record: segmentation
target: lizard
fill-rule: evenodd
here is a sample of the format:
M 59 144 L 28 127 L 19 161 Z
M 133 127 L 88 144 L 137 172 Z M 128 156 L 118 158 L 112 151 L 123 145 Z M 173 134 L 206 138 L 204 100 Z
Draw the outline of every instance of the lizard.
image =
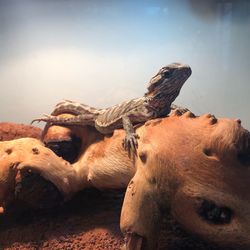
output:
M 87 125 L 94 126 L 97 130 L 103 134 L 110 134 L 116 129 L 123 128 L 126 134 L 123 143 L 123 148 L 129 152 L 129 154 L 136 153 L 136 149 L 138 145 L 137 139 L 139 138 L 134 129 L 133 125 L 146 122 L 147 120 L 166 116 L 170 113 L 171 109 L 176 109 L 180 108 L 172 103 L 178 95 L 183 85 L 192 73 L 190 66 L 180 63 L 172 63 L 160 69 L 158 73 L 150 79 L 147 89 L 148 91 L 141 97 L 126 101 L 109 108 L 99 109 L 80 103 L 68 100 L 63 101 L 58 103 L 51 115 L 45 115 L 40 118 L 34 119 L 32 123 L 36 121 L 38 122 L 43 121 L 51 124 L 64 125 L 78 125 L 83 126 Z M 70 113 L 76 116 L 69 118 L 58 117 L 58 114 Z M 185 112 L 188 109 L 181 109 Z

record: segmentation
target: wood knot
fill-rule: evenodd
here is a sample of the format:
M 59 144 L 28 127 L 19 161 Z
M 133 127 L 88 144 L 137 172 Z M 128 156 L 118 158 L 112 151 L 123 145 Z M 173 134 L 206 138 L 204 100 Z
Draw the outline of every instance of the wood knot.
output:
M 211 115 L 209 121 L 210 124 L 212 125 L 216 123 L 217 123 L 218 120 L 217 119 L 214 115 Z
M 203 150 L 204 154 L 208 156 L 212 156 L 212 151 L 208 148 L 204 148 Z
M 190 111 L 188 111 L 184 113 L 183 116 L 187 118 L 194 118 L 197 116 L 193 115 L 195 114 Z
M 211 118 L 212 114 L 209 113 L 204 115 L 206 119 L 207 118 Z
M 92 174 L 89 174 L 87 178 L 88 182 L 91 182 L 92 180 Z
M 132 188 L 132 187 L 134 183 L 134 181 L 132 179 L 128 185 L 128 188 Z
M 12 149 L 9 148 L 4 151 L 9 155 L 12 153 Z
M 215 153 L 209 148 L 204 148 L 203 151 L 204 154 L 208 157 L 214 160 L 218 161 L 219 160 Z
M 181 116 L 183 114 L 178 108 L 176 109 L 175 110 L 171 112 L 171 116 Z
M 139 155 L 140 160 L 145 164 L 147 160 L 147 153 L 145 152 L 140 152 Z
M 229 224 L 231 221 L 233 216 L 233 212 L 231 208 L 224 206 L 217 205 L 217 204 L 212 201 L 203 199 L 199 199 L 197 202 L 199 203 L 197 212 L 198 214 L 202 219 L 208 223 L 211 223 L 217 225 Z
M 136 187 L 134 186 L 134 182 L 132 179 L 128 185 L 128 190 L 130 190 L 131 196 L 134 196 L 136 193 Z
M 149 180 L 151 184 L 155 185 L 157 182 L 156 178 L 155 177 L 151 177 Z
M 216 124 L 218 120 L 217 119 L 214 115 L 210 114 L 206 114 L 202 116 L 203 118 L 208 119 L 209 124 L 211 125 Z
M 40 153 L 38 149 L 39 148 L 34 147 L 33 149 L 32 147 L 32 153 L 36 155 L 38 155 Z
M 238 123 L 240 125 L 241 125 L 241 121 L 242 120 L 238 119 L 233 120 Z

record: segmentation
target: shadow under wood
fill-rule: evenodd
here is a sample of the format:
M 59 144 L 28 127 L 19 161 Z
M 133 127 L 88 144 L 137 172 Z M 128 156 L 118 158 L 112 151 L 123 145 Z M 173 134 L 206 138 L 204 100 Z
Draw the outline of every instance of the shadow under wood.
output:
M 102 241 L 102 249 L 106 241 L 110 240 L 112 244 L 121 246 L 123 243 L 123 239 L 119 229 L 119 212 L 121 207 L 124 194 L 124 190 L 101 192 L 94 189 L 85 190 L 77 194 L 68 202 L 62 204 L 62 199 L 53 185 L 45 180 L 37 174 L 32 174 L 28 177 L 24 176 L 16 194 L 17 198 L 15 202 L 11 204 L 11 209 L 7 210 L 9 212 L 0 218 L 0 249 L 8 248 L 9 249 L 16 249 L 16 247 L 24 247 L 29 249 L 38 248 L 44 248 L 48 245 L 53 249 L 63 249 L 67 248 L 67 242 L 71 242 L 70 246 L 76 249 L 83 249 L 86 245 L 93 246 L 93 239 L 90 237 L 96 237 L 96 244 Z M 103 240 L 98 234 L 102 234 Z

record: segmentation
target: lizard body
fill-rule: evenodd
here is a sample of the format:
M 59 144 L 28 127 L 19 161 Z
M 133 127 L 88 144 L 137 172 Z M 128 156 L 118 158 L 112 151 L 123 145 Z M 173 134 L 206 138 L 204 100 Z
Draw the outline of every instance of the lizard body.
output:
M 137 142 L 136 138 L 138 138 L 134 131 L 133 124 L 142 123 L 150 119 L 166 116 L 170 112 L 172 103 L 176 98 L 185 82 L 191 74 L 191 68 L 187 65 L 179 63 L 172 63 L 162 68 L 150 81 L 148 86 L 148 90 L 142 97 L 130 100 L 106 109 L 97 109 L 84 104 L 67 100 L 58 103 L 51 115 L 45 115 L 44 117 L 36 119 L 32 121 L 43 121 L 60 125 L 79 125 L 84 126 L 86 125 L 95 126 L 98 131 L 104 134 L 108 134 L 119 128 L 124 128 L 126 132 L 126 136 L 124 142 L 125 149 L 135 151 L 137 146 Z M 71 113 L 75 115 L 75 117 L 67 118 L 58 117 L 58 115 L 64 113 Z M 176 109 L 175 104 L 171 109 Z

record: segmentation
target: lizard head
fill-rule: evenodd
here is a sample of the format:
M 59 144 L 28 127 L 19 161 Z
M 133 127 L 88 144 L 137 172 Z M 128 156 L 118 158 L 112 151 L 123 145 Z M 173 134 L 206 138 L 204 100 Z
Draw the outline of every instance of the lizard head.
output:
M 148 87 L 148 91 L 145 96 L 150 98 L 150 105 L 158 109 L 163 107 L 170 106 L 172 102 L 176 99 L 184 83 L 188 79 L 192 72 L 190 66 L 180 63 L 172 63 L 162 68 L 150 81 Z

